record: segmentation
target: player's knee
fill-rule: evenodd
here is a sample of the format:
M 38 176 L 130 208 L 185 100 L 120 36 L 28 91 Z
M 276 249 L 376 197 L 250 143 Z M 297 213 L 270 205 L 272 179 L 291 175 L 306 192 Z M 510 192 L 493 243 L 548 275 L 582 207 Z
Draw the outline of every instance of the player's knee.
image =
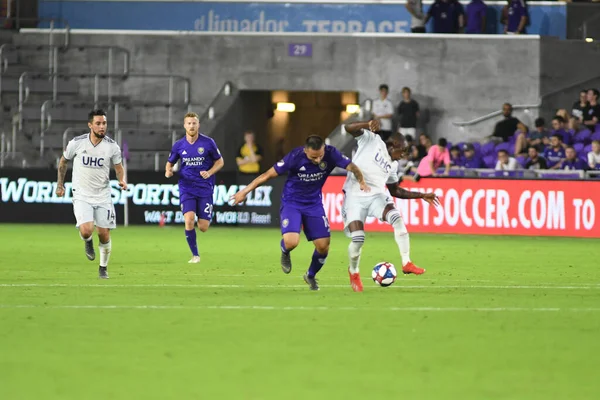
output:
M 86 226 L 81 226 L 80 229 L 80 233 L 82 238 L 84 239 L 88 239 L 93 233 L 93 228 L 90 228 Z
M 205 232 L 209 229 L 209 225 L 208 221 L 200 220 L 198 222 L 198 227 L 201 232 Z
M 329 251 L 330 244 L 328 243 L 318 243 L 320 244 L 315 244 L 315 248 L 318 253 L 321 254 L 327 254 Z
M 104 232 L 100 231 L 99 230 L 98 235 L 100 242 L 101 243 L 105 244 L 109 242 L 110 240 L 110 235 L 109 231 Z
M 299 242 L 299 238 L 284 238 L 284 243 L 287 250 L 291 250 L 296 248 L 298 246 Z

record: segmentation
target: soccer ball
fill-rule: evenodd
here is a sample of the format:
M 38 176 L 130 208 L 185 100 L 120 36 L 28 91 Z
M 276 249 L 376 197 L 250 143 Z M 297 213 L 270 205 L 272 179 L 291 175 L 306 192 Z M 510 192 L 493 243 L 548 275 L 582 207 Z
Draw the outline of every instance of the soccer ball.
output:
M 397 272 L 394 265 L 388 262 L 379 262 L 374 268 L 372 272 L 372 278 L 375 283 L 383 287 L 387 287 L 391 285 L 395 282 L 397 276 Z

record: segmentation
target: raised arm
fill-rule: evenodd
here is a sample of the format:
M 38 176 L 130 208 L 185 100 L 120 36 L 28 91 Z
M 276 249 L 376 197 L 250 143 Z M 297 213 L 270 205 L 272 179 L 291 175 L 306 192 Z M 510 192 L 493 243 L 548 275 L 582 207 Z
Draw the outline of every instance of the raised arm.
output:
M 63 156 L 62 156 L 59 162 L 58 168 L 56 194 L 59 198 L 60 197 L 64 196 L 65 190 L 64 185 L 64 181 L 67 169 L 68 169 L 68 160 Z
M 256 178 L 247 186 L 243 189 L 239 191 L 234 195 L 230 199 L 233 205 L 236 205 L 242 203 L 250 192 L 263 184 L 269 180 L 274 178 L 278 176 L 278 174 L 275 169 L 276 168 L 271 167 L 270 169 Z
M 350 133 L 353 137 L 357 137 L 363 135 L 363 129 L 367 129 L 374 132 L 378 131 L 380 127 L 378 120 L 373 120 L 369 121 L 357 122 L 343 125 L 346 132 Z

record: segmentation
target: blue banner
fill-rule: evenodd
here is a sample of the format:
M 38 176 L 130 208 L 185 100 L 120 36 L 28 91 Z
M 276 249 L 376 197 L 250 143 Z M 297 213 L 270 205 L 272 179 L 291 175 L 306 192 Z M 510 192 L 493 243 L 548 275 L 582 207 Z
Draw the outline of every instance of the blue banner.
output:
M 248 32 L 290 32 L 347 33 L 363 32 L 396 33 L 410 32 L 410 16 L 403 3 L 391 4 L 350 4 L 246 2 L 136 1 L 125 2 L 107 1 L 39 1 L 39 16 L 45 18 L 60 18 L 66 20 L 73 29 L 166 30 Z M 554 5 L 529 3 L 531 21 L 527 33 L 566 38 L 566 6 L 562 4 Z M 499 22 L 503 3 L 496 2 L 488 6 L 487 33 L 502 33 L 503 27 Z M 424 10 L 428 9 L 431 3 L 425 1 Z

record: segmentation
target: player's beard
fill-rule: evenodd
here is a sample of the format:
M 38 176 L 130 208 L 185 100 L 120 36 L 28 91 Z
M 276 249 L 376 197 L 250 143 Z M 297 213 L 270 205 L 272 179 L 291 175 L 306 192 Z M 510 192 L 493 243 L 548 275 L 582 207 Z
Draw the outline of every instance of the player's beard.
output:
M 192 131 L 186 131 L 186 134 L 191 137 L 196 137 L 194 136 L 198 135 L 198 131 L 196 130 Z
M 93 135 L 98 139 L 102 139 L 104 138 L 106 133 L 104 132 L 106 131 L 102 132 L 97 132 L 92 130 Z

